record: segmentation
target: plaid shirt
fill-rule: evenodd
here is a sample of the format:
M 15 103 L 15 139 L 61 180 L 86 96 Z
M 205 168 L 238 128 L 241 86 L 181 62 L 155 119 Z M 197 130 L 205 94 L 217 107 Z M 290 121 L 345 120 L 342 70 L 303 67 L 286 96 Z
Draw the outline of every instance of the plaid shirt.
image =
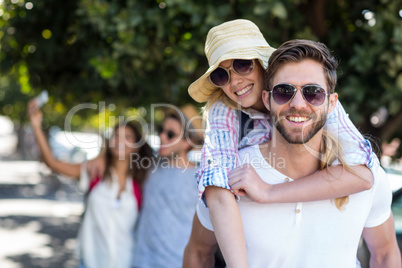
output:
M 199 198 L 201 199 L 206 186 L 217 186 L 230 190 L 228 182 L 228 177 L 229 171 L 239 166 L 238 150 L 251 145 L 259 144 L 271 140 L 271 128 L 269 115 L 252 109 L 243 110 L 253 121 L 253 128 L 239 143 L 239 120 L 237 111 L 227 106 L 222 102 L 218 101 L 212 105 L 208 113 L 207 126 L 205 134 L 205 142 L 203 147 L 200 168 L 196 174 Z M 374 155 L 370 144 L 356 128 L 349 118 L 339 101 L 338 101 L 335 110 L 328 115 L 326 124 L 324 128 L 338 138 L 343 149 L 343 157 L 346 163 L 350 165 L 365 165 L 370 168 L 379 161 L 372 160 Z

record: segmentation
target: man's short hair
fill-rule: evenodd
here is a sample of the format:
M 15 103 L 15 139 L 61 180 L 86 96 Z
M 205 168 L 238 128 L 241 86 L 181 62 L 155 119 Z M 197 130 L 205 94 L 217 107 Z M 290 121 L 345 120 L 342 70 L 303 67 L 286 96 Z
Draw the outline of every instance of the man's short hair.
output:
M 267 90 L 271 90 L 273 86 L 273 79 L 278 70 L 285 64 L 290 62 L 297 63 L 307 59 L 310 59 L 322 64 L 328 88 L 328 93 L 334 93 L 337 80 L 336 70 L 338 63 L 334 57 L 333 57 L 325 44 L 319 42 L 308 40 L 299 40 L 297 39 L 288 41 L 281 45 L 271 56 L 269 60 L 265 80 Z

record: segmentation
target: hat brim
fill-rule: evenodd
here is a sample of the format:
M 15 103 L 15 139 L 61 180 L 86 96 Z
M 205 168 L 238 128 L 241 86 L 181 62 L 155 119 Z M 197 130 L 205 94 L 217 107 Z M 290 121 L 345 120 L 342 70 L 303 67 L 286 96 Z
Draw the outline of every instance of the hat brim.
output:
M 235 59 L 258 59 L 261 65 L 265 70 L 267 67 L 268 59 L 275 49 L 271 47 L 257 47 L 253 48 L 250 48 L 246 50 L 238 51 L 234 53 L 227 53 L 221 57 L 216 62 L 216 63 L 209 67 L 207 71 L 199 78 L 190 85 L 188 89 L 189 95 L 197 102 L 202 103 L 208 101 L 209 97 L 219 88 L 212 84 L 209 79 L 209 75 L 218 67 L 220 63 L 226 60 Z

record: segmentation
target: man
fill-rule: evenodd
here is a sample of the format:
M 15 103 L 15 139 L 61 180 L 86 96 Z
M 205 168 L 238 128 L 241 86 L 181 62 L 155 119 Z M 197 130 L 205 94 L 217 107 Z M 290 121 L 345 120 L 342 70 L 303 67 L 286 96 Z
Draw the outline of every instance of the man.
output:
M 298 179 L 322 169 L 328 165 L 338 163 L 343 165 L 345 169 L 349 168 L 335 139 L 328 134 L 323 128 L 327 116 L 335 107 L 338 98 L 334 91 L 336 80 L 336 62 L 324 44 L 303 40 L 294 40 L 285 43 L 272 54 L 268 64 L 267 87 L 269 91 L 262 92 L 264 104 L 270 112 L 273 123 L 272 140 L 268 143 L 243 149 L 239 155 L 241 164 L 248 163 L 231 172 L 230 184 L 235 193 L 242 195 L 239 204 L 244 230 L 249 267 L 356 267 L 356 254 L 360 237 L 362 233 L 371 254 L 370 267 L 401 267 L 401 260 L 390 209 L 391 195 L 385 172 L 380 168 L 372 170 L 374 177 L 373 189 L 334 200 L 328 200 L 309 202 L 270 204 L 267 193 L 276 185 Z M 205 228 L 200 232 L 193 232 L 186 250 L 184 267 L 209 267 L 213 262 L 212 252 L 216 245 L 216 240 L 212 232 L 212 228 L 207 207 L 197 204 L 197 215 L 193 223 L 193 230 L 199 228 L 201 223 Z M 363 168 L 360 176 L 369 176 Z M 252 201 L 259 200 L 260 204 Z
M 191 224 L 197 202 L 197 188 L 194 178 L 196 167 L 187 157 L 188 152 L 195 146 L 202 142 L 202 135 L 200 135 L 201 121 L 195 108 L 189 104 L 176 113 L 168 113 L 163 123 L 159 136 L 161 141 L 158 157 L 144 186 L 143 193 L 143 206 L 140 214 L 140 218 L 136 232 L 136 243 L 134 255 L 134 268 L 181 267 L 185 245 L 189 239 L 191 231 Z

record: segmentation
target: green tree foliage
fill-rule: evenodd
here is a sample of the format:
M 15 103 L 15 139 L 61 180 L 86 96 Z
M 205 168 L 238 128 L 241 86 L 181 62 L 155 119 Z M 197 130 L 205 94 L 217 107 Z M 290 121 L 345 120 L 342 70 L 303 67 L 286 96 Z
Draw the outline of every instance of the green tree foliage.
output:
M 258 25 L 270 44 L 275 47 L 287 40 L 297 38 L 311 39 L 325 42 L 340 60 L 341 64 L 338 93 L 351 117 L 364 131 L 381 138 L 389 138 L 399 132 L 402 120 L 402 14 L 400 0 L 349 1 L 345 0 L 257 0 L 252 2 L 244 0 L 206 0 L 202 1 L 190 0 L 77 0 L 63 1 L 41 0 L 26 2 L 19 0 L 4 0 L 0 12 L 1 63 L 0 93 L 1 113 L 16 116 L 23 108 L 25 101 L 45 88 L 50 91 L 51 99 L 47 109 L 52 113 L 52 123 L 62 122 L 67 109 L 79 103 L 104 101 L 117 104 L 116 114 L 126 111 L 121 107 L 148 107 L 152 103 L 167 102 L 180 105 L 191 101 L 187 93 L 187 87 L 209 67 L 203 51 L 206 35 L 210 28 L 225 21 L 238 18 L 250 19 Z M 382 126 L 375 128 L 370 124 L 370 116 L 381 107 L 385 107 L 390 115 Z M 80 116 L 85 120 L 91 113 L 81 112 Z

